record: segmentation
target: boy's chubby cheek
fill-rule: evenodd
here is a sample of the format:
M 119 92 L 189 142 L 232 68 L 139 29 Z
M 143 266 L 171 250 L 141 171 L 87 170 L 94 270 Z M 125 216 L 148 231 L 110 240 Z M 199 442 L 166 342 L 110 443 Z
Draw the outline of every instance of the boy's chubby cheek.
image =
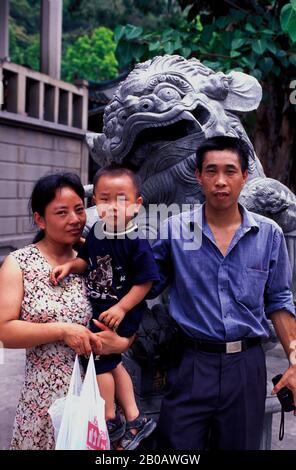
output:
M 98 214 L 100 218 L 105 218 L 107 214 L 107 205 L 105 204 L 97 204 L 96 206 Z

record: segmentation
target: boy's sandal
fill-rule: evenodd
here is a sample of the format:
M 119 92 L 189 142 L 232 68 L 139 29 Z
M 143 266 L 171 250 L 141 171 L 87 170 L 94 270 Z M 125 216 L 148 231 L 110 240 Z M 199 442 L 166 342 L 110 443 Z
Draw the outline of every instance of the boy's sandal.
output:
M 125 426 L 125 421 L 122 420 L 120 414 L 118 413 L 115 418 L 107 421 L 107 428 L 109 436 L 110 442 L 112 443 L 117 441 L 124 436 L 126 427 Z
M 133 450 L 138 447 L 141 441 L 147 437 L 152 433 L 156 426 L 156 422 L 150 418 L 143 415 L 139 415 L 136 419 L 126 422 L 126 431 L 124 435 L 120 441 L 118 447 L 124 450 Z M 135 434 L 131 432 L 133 428 L 139 431 Z

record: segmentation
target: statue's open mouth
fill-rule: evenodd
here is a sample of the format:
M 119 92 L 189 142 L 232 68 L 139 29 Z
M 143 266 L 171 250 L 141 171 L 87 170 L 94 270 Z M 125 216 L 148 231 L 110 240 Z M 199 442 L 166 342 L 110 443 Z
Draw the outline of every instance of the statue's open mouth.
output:
M 163 119 L 158 121 L 152 120 L 151 122 L 147 121 L 142 124 L 142 128 L 139 132 L 134 134 L 135 136 L 132 145 L 124 158 L 125 162 L 137 169 L 141 166 L 142 162 L 147 156 L 147 151 L 155 152 L 168 143 L 172 144 L 177 141 L 185 140 L 191 136 L 197 138 L 204 133 L 204 127 L 208 125 L 211 120 L 211 114 L 203 105 L 198 105 L 191 111 L 187 110 L 181 112 L 171 120 Z M 138 130 L 138 124 L 134 128 Z

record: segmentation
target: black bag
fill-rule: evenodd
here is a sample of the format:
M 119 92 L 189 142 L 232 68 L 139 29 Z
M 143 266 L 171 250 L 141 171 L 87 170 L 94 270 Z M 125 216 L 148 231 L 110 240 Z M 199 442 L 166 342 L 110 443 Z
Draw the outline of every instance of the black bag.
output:
M 130 349 L 130 356 L 143 367 L 148 367 L 152 365 L 166 369 L 172 365 L 179 355 L 181 347 L 181 336 L 179 328 L 177 324 L 169 315 L 167 305 L 163 304 L 158 304 L 149 309 L 148 307 L 145 313 L 135 340 Z

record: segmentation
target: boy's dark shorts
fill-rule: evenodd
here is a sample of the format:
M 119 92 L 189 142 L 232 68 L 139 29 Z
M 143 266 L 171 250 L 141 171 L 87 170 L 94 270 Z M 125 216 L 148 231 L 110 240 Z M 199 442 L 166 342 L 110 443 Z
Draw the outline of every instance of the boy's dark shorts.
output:
M 114 369 L 121 363 L 122 359 L 120 354 L 111 354 L 109 355 L 94 355 L 94 362 L 95 366 L 96 374 L 97 375 L 109 372 Z M 88 360 L 89 359 L 84 356 L 80 356 L 80 359 L 85 372 L 88 364 Z

